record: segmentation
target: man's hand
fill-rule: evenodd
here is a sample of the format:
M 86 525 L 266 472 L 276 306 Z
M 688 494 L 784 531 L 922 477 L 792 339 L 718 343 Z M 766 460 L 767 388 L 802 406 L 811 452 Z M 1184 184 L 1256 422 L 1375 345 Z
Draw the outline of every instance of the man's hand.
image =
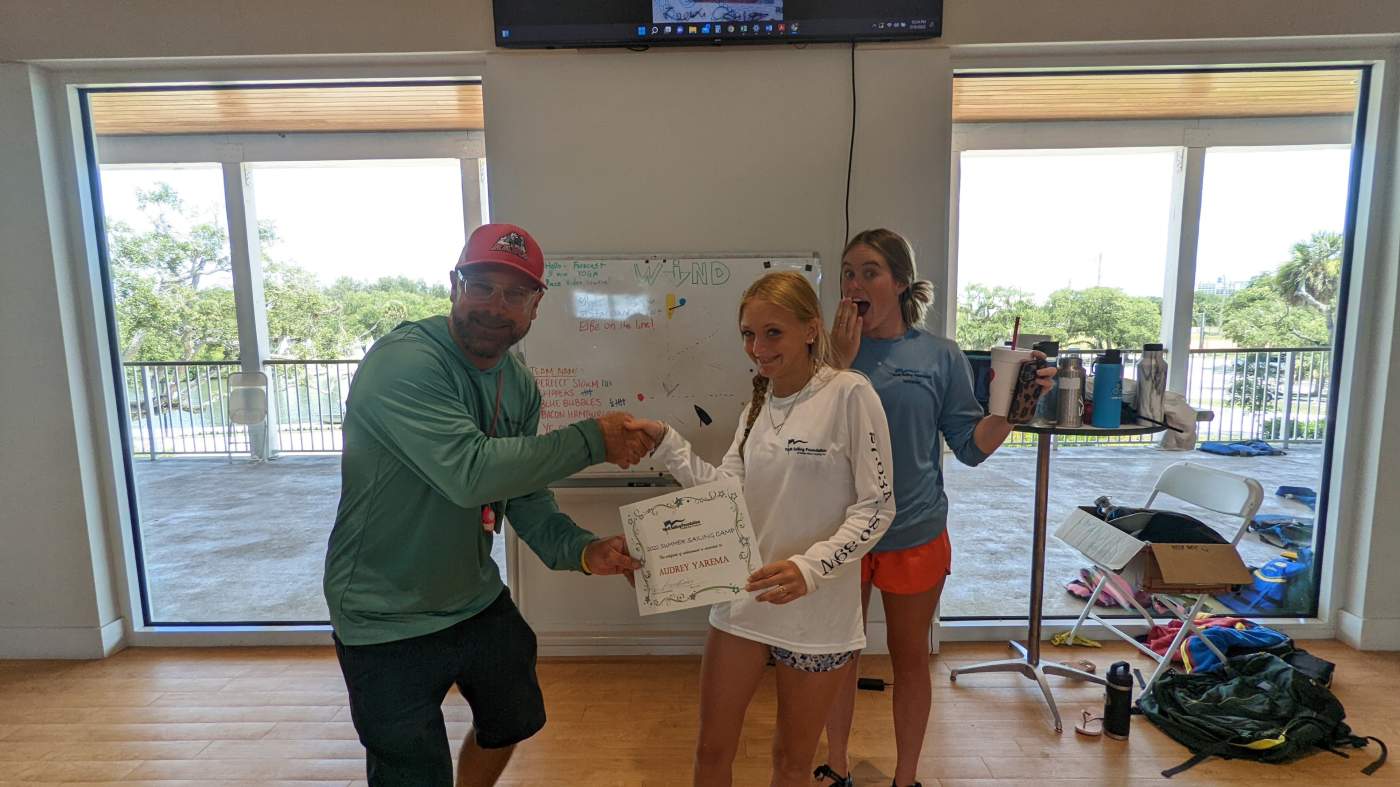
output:
M 605 575 L 626 574 L 631 582 L 631 572 L 640 568 L 640 563 L 630 556 L 624 536 L 618 535 L 609 538 L 596 540 L 587 546 L 584 551 L 584 562 L 589 572 L 595 575 Z
M 859 350 L 863 323 L 863 319 L 859 314 L 856 304 L 852 299 L 842 298 L 838 306 L 831 333 L 831 340 L 835 358 L 835 365 L 841 368 L 850 368 Z
M 665 435 L 666 426 L 662 421 L 629 417 L 625 424 L 625 428 L 631 431 L 643 432 L 655 445 L 659 445 Z
M 636 464 L 655 449 L 655 444 L 645 432 L 637 430 L 630 430 L 625 427 L 631 417 L 627 413 L 615 412 L 597 419 L 603 436 L 605 447 L 605 461 L 615 464 L 624 469 Z
M 749 577 L 746 591 L 751 592 L 769 589 L 757 597 L 755 601 L 779 604 L 786 604 L 808 594 L 806 581 L 800 570 L 792 560 L 783 560 L 763 566 Z

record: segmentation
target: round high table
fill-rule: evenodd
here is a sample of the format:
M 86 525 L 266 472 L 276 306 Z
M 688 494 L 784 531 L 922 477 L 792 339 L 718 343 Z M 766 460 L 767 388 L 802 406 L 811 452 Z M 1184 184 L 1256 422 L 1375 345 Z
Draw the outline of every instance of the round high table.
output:
M 1163 431 L 1163 427 L 1152 425 L 1124 425 L 1119 428 L 1100 428 L 1087 425 L 1080 427 L 1063 427 L 1034 422 L 1015 426 L 1015 431 L 1038 435 L 1033 529 L 1032 564 L 1027 642 L 1023 645 L 1015 640 L 1008 644 L 1020 654 L 1017 658 L 982 663 L 950 670 L 950 680 L 955 682 L 960 674 L 999 672 L 1015 672 L 1037 682 L 1052 713 L 1056 732 L 1063 732 L 1062 721 L 1047 680 L 1047 674 L 1105 685 L 1105 680 L 1101 677 L 1057 663 L 1041 663 L 1040 654 L 1044 571 L 1047 530 L 1047 506 L 1052 435 L 1104 437 L 1145 435 Z

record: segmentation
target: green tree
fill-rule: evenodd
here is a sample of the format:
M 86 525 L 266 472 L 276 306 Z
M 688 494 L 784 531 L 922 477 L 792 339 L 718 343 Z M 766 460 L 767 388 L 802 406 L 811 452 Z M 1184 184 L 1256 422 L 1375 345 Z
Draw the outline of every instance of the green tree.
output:
M 1211 291 L 1198 290 L 1194 293 L 1193 304 L 1192 326 L 1202 328 L 1206 332 L 1221 333 L 1231 296 Z
M 1289 260 L 1280 266 L 1273 280 L 1278 293 L 1291 305 L 1310 308 L 1323 316 L 1329 341 L 1335 334 L 1335 314 L 1340 278 L 1344 241 L 1339 233 L 1323 231 L 1314 233 L 1308 240 L 1294 244 Z
M 329 288 L 328 295 L 343 306 L 343 334 L 349 347 L 363 352 L 377 339 L 404 321 L 412 321 L 446 313 L 450 308 L 449 291 L 445 285 L 432 285 L 403 277 L 387 277 L 368 283 L 342 278 Z
M 1280 291 L 1275 274 L 1264 274 L 1253 279 L 1249 286 L 1231 296 L 1225 307 L 1222 333 L 1238 347 L 1252 348 L 1323 346 L 1330 344 L 1330 330 L 1325 316 L 1316 309 L 1291 304 Z
M 1010 339 L 1016 317 L 1022 317 L 1022 330 L 1028 333 L 1043 333 L 1043 312 L 1036 306 L 1030 293 L 1014 288 L 994 287 L 972 284 L 965 287 L 958 303 L 956 339 L 961 348 L 979 350 L 997 346 Z
M 190 206 L 166 183 L 138 193 L 138 207 L 151 226 L 140 233 L 124 221 L 111 222 L 107 229 L 122 358 L 127 361 L 214 361 L 238 359 L 238 335 L 233 292 L 225 282 L 231 273 L 226 231 L 216 216 Z M 385 278 L 369 284 L 345 278 L 323 288 L 309 270 L 271 256 L 278 237 L 270 224 L 259 226 L 270 349 L 273 357 L 296 359 L 360 357 L 374 341 L 401 323 L 448 312 L 448 288 L 400 277 Z
M 237 358 L 237 330 L 233 323 L 232 291 L 226 286 L 210 285 L 209 279 L 232 270 L 226 247 L 227 233 L 215 218 L 198 216 L 167 183 L 138 193 L 138 207 L 152 225 L 150 230 L 138 232 L 125 222 L 111 222 L 107 230 L 122 356 L 127 361 L 158 361 L 227 360 Z
M 1246 288 L 1234 294 L 1227 303 L 1221 332 L 1240 348 L 1272 348 L 1330 346 L 1335 330 L 1335 309 L 1339 288 L 1343 240 L 1340 234 L 1325 231 L 1313 233 L 1308 240 L 1294 244 L 1289 259 L 1272 272 L 1254 277 Z M 1237 356 L 1228 387 L 1231 402 L 1247 409 L 1263 411 L 1277 406 L 1288 390 L 1290 370 L 1296 380 L 1312 378 L 1323 358 L 1307 353 L 1294 357 L 1290 367 L 1287 353 L 1263 352 Z M 1273 424 L 1270 428 L 1276 432 L 1295 427 L 1285 424 Z
M 1159 298 L 1131 296 L 1116 288 L 1094 287 L 1081 290 L 1065 288 L 1051 294 L 1044 308 L 1048 322 L 1056 327 L 1066 346 L 1083 346 L 1089 349 L 1130 348 L 1159 340 L 1161 327 L 1161 303 Z
M 1159 340 L 1161 322 L 1160 299 L 1129 295 L 1116 288 L 1098 287 L 1081 290 L 1067 288 L 1055 291 L 1044 305 L 1037 305 L 1030 293 L 1013 288 L 968 285 L 964 290 L 958 305 L 957 342 L 966 349 L 980 349 L 998 345 L 1010 339 L 1016 317 L 1022 317 L 1021 332 L 1048 335 L 1065 347 L 1083 347 L 1088 349 L 1129 348 Z

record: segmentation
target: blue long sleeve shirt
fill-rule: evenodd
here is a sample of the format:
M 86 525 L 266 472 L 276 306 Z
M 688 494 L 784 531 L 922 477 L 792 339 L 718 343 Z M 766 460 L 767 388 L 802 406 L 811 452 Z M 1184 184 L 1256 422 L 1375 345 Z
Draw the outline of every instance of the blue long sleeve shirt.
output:
M 896 515 L 885 537 L 873 548 L 876 553 L 917 547 L 938 538 L 946 529 L 948 501 L 943 484 L 941 435 L 958 459 L 969 466 L 977 466 L 989 456 L 976 446 L 974 431 L 984 414 L 973 393 L 971 366 L 955 343 L 912 327 L 902 338 L 882 340 L 863 337 L 852 367 L 870 377 L 885 411 L 892 441 Z

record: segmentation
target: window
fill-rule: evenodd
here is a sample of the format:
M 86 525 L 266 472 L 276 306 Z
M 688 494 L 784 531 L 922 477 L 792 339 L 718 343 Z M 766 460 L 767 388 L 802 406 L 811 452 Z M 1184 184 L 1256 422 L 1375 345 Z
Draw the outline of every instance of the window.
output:
M 351 378 L 369 345 L 402 322 L 448 313 L 448 278 L 469 229 L 481 220 L 485 202 L 479 83 L 170 91 L 92 91 L 88 97 L 99 167 L 120 352 L 125 363 L 138 568 L 147 624 L 303 624 L 328 620 L 320 581 L 327 535 L 335 520 L 340 482 L 341 427 Z M 247 427 L 230 423 L 230 375 L 253 368 L 268 376 L 267 421 Z M 246 160 L 230 164 L 228 139 L 214 134 L 239 134 Z M 496 539 L 496 561 L 504 574 L 504 539 Z M 404 100 L 434 111 L 403 113 Z M 241 229 L 244 219 L 254 227 L 255 243 Z M 360 159 L 369 150 L 383 158 Z

